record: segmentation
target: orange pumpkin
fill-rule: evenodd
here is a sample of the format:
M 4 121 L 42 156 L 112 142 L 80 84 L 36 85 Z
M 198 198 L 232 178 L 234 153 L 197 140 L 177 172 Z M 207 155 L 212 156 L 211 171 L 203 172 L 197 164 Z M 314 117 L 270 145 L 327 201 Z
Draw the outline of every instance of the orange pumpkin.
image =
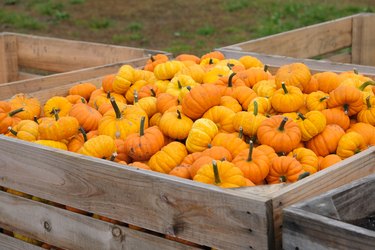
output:
M 371 146 L 375 146 L 375 127 L 367 123 L 364 123 L 360 122 L 352 125 L 346 132 L 356 132 L 362 135 L 365 140 L 366 145 Z
M 301 178 L 305 172 L 304 171 L 302 166 L 295 158 L 288 156 L 282 156 L 274 159 L 272 162 L 268 176 L 266 178 L 268 184 L 274 184 L 286 182 L 288 183 L 293 182 L 295 182 Z
M 303 94 L 299 88 L 292 86 L 286 86 L 285 82 L 280 84 L 282 88 L 276 91 L 271 97 L 271 104 L 274 109 L 279 112 L 283 113 L 294 112 L 300 109 L 304 104 L 304 98 Z
M 326 109 L 321 111 L 324 116 L 325 116 L 326 120 L 326 124 L 336 124 L 338 125 L 345 130 L 349 128 L 350 124 L 350 120 L 349 118 L 342 109 L 338 108 L 334 108 L 330 109 Z
M 345 131 L 339 126 L 335 124 L 328 124 L 322 132 L 314 137 L 306 143 L 307 148 L 311 149 L 318 156 L 325 156 L 332 153 L 335 153 L 340 139 L 345 133 Z
M 351 116 L 356 114 L 362 110 L 363 102 L 363 93 L 358 89 L 352 86 L 346 85 L 342 85 L 330 92 L 328 101 L 327 102 L 329 108 L 333 108 L 338 107 L 342 108 L 347 115 Z
M 124 145 L 125 143 L 125 151 L 133 160 L 138 161 L 144 161 L 149 160 L 149 158 L 161 149 L 164 145 L 164 137 L 160 129 L 156 126 L 150 127 L 145 130 L 145 117 L 141 117 L 139 133 L 130 134 L 125 140 Z
M 321 160 L 319 164 L 319 171 L 327 168 L 335 164 L 336 163 L 340 162 L 342 159 L 336 154 L 330 154 L 321 159 Z
M 37 98 L 29 97 L 25 94 L 17 94 L 10 99 L 9 102 L 11 106 L 11 110 L 16 110 L 22 108 L 24 110 L 20 112 L 15 114 L 14 117 L 18 117 L 22 119 L 23 120 L 31 120 L 35 117 L 39 118 L 41 111 L 41 106 L 39 101 Z
M 301 139 L 301 132 L 297 123 L 287 118 L 280 115 L 278 115 L 267 119 L 262 122 L 259 127 L 257 133 L 257 137 L 261 144 L 265 144 L 270 146 L 275 149 L 276 152 L 281 152 L 288 153 L 297 147 Z
M 81 83 L 74 86 L 69 89 L 69 95 L 77 95 L 81 96 L 87 100 L 89 100 L 90 97 L 92 92 L 97 89 L 95 85 L 89 82 L 84 82 L 86 83 Z
M 275 82 L 277 86 L 277 88 L 281 88 L 281 86 L 283 82 L 288 86 L 294 86 L 298 88 L 302 91 L 303 91 L 305 87 L 309 84 L 311 78 L 311 74 L 309 69 L 305 64 L 301 63 L 291 63 L 293 64 L 284 65 L 280 67 L 277 71 L 275 75 Z
M 342 136 L 339 141 L 337 147 L 336 154 L 342 158 L 343 159 L 347 158 L 364 150 L 367 149 L 367 145 L 362 135 L 358 133 L 353 131 L 354 132 L 349 132 Z

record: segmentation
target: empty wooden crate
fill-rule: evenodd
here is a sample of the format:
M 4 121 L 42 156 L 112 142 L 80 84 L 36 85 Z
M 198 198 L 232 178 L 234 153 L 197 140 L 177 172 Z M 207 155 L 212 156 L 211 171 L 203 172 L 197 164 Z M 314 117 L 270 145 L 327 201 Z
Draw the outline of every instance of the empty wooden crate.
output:
M 0 33 L 0 99 L 7 98 L 19 92 L 27 93 L 36 91 L 47 88 L 75 82 L 82 80 L 114 73 L 124 64 L 129 64 L 136 67 L 143 66 L 150 56 L 154 54 L 161 53 L 170 55 L 170 53 L 154 50 L 149 50 L 138 48 L 119 46 L 96 43 L 69 40 L 38 36 L 13 33 Z
M 221 49 L 228 50 L 259 53 L 269 55 L 276 55 L 297 58 L 305 58 L 322 59 L 334 62 L 347 63 L 363 65 L 375 66 L 375 25 L 375 14 L 363 13 L 331 21 L 305 27 L 273 35 L 236 44 L 224 47 Z
M 283 236 L 283 249 L 312 249 L 316 250 L 321 249 L 374 249 L 375 243 L 375 174 L 372 175 L 330 191 L 312 199 L 296 204 L 284 209 Z

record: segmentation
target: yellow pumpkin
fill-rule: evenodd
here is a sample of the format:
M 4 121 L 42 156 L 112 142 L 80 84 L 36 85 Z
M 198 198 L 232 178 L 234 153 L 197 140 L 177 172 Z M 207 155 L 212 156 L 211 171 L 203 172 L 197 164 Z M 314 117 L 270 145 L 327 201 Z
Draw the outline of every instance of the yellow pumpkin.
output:
M 186 146 L 187 150 L 191 153 L 196 152 L 200 152 L 208 148 L 208 144 L 210 144 L 212 140 L 219 131 L 218 128 L 214 122 L 209 119 L 205 118 L 200 118 L 194 122 L 191 130 L 190 131 L 186 140 Z

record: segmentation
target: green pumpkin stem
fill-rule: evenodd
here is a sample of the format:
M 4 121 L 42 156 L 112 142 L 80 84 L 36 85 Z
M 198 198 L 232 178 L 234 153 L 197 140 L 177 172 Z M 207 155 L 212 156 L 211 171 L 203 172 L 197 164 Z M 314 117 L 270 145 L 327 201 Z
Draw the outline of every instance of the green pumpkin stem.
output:
M 232 81 L 233 77 L 237 74 L 235 73 L 233 73 L 229 76 L 228 81 L 228 87 L 233 87 L 233 82 Z
M 17 114 L 18 113 L 22 112 L 23 110 L 24 112 L 24 108 L 19 108 L 17 109 L 16 109 L 8 113 L 9 116 L 11 117 Z
M 152 54 L 150 57 L 151 62 L 154 62 L 155 60 L 154 56 Z
M 359 88 L 358 89 L 362 91 L 364 91 L 365 88 L 370 85 L 375 86 L 375 82 L 373 81 L 367 81 L 363 83 L 359 86 Z
M 84 140 L 85 143 L 87 140 L 87 134 L 83 127 L 80 126 L 78 130 L 82 133 Z
M 58 116 L 59 110 L 54 108 L 53 108 L 51 112 L 51 115 L 52 113 L 56 121 L 60 120 L 59 119 L 59 114 Z
M 213 169 L 215 180 L 215 184 L 220 184 L 221 182 L 220 175 L 219 177 L 219 172 L 218 168 L 217 163 L 214 159 L 212 162 Z
M 156 97 L 156 93 L 154 89 L 152 88 L 150 88 L 151 95 L 152 97 Z
M 249 143 L 250 145 L 249 152 L 247 160 L 247 162 L 251 162 L 252 160 L 252 156 L 253 152 L 254 144 L 252 140 L 250 140 Z
M 239 129 L 239 134 L 238 136 L 241 140 L 243 137 L 243 128 L 241 125 Z
M 191 86 L 186 86 L 186 87 L 190 92 L 191 90 Z
M 86 101 L 82 96 L 80 99 L 83 104 L 87 103 L 86 102 Z
M 285 176 L 281 176 L 279 177 L 280 181 L 281 182 L 286 182 L 287 180 Z
M 254 108 L 253 112 L 254 116 L 257 116 L 258 112 L 258 105 L 257 101 L 254 101 Z
M 145 125 L 145 117 L 143 116 L 141 117 L 140 128 L 140 136 L 143 136 L 144 135 Z
M 33 121 L 39 125 L 38 119 L 37 116 L 34 116 L 33 119 Z
M 288 94 L 288 91 L 284 82 L 282 82 L 281 85 L 283 89 L 285 94 Z
M 17 131 L 13 130 L 12 127 L 9 126 L 8 129 L 9 133 L 10 132 L 15 136 L 17 136 Z
M 266 73 L 268 71 L 269 67 L 267 64 L 265 64 L 263 69 Z
M 287 116 L 286 118 L 285 116 L 280 124 L 279 128 L 277 129 L 280 131 L 284 131 L 285 127 L 284 129 L 286 123 L 288 120 Z
M 298 181 L 310 175 L 310 173 L 309 172 L 305 172 L 301 174 L 300 174 L 297 180 Z
M 329 96 L 325 96 L 321 98 L 320 97 L 319 102 L 322 102 L 329 98 Z
M 207 146 L 209 149 L 212 148 L 212 144 L 209 143 Z
M 134 98 L 134 104 L 138 103 L 139 99 L 138 98 L 138 91 L 135 89 L 133 94 Z
M 178 119 L 182 119 L 181 113 L 180 110 L 177 109 L 177 117 Z
M 369 95 L 366 99 L 366 104 L 368 109 L 371 109 L 372 106 L 370 102 L 370 97 Z
M 116 115 L 116 119 L 121 119 L 122 117 L 121 111 L 120 110 L 114 98 L 112 96 L 110 99 L 110 102 L 114 110 Z
M 306 118 L 302 113 L 298 112 L 297 113 L 298 117 L 299 117 L 303 120 L 307 119 Z
M 357 75 L 359 74 L 358 70 L 355 68 L 353 68 L 353 72 Z

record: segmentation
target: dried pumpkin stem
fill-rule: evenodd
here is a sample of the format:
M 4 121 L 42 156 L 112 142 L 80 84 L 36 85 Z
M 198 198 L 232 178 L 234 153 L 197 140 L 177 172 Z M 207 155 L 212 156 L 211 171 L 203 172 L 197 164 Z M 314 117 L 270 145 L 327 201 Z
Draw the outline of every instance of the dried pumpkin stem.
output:
M 180 110 L 177 109 L 177 117 L 178 119 L 182 119 L 181 113 Z
M 373 81 L 367 81 L 363 83 L 359 86 L 359 88 L 358 89 L 362 91 L 368 86 L 370 85 L 375 86 L 375 82 Z
M 144 135 L 145 121 L 145 117 L 143 116 L 141 117 L 140 128 L 140 136 L 143 136 Z
M 182 89 L 182 86 L 180 81 L 178 80 L 177 82 L 179 90 L 180 89 Z
M 24 108 L 19 108 L 17 109 L 16 109 L 8 113 L 9 116 L 11 117 L 17 114 L 18 113 L 22 112 L 23 110 L 24 112 Z
M 116 119 L 121 119 L 122 117 L 121 111 L 120 110 L 114 98 L 112 97 L 110 97 L 110 102 L 114 110 L 116 115 Z
M 369 95 L 366 99 L 366 104 L 368 109 L 371 109 L 372 106 L 370 102 L 370 97 Z
M 138 91 L 135 89 L 133 94 L 134 98 L 134 104 L 138 103 L 139 99 L 138 98 Z
M 150 57 L 151 62 L 154 62 L 155 60 L 154 56 L 152 54 Z
M 321 98 L 320 97 L 319 102 L 322 102 L 329 98 L 329 96 L 325 96 Z
M 109 160 L 112 161 L 114 161 L 117 156 L 117 153 L 115 152 L 110 156 Z
M 190 92 L 191 90 L 191 86 L 186 86 L 186 87 Z
M 212 148 L 212 144 L 208 143 L 210 144 L 207 144 L 207 146 L 208 148 Z
M 111 97 L 110 91 L 108 91 L 107 94 L 106 98 L 107 96 L 107 100 L 108 99 L 112 98 Z
M 213 64 L 213 59 L 211 58 L 210 57 L 209 62 L 210 65 Z
M 252 157 L 254 145 L 252 140 L 250 140 L 249 143 L 250 145 L 249 152 L 247 160 L 247 162 L 251 162 L 252 161 Z
M 241 140 L 243 137 L 243 128 L 241 125 L 239 128 L 239 136 L 238 136 Z
M 257 116 L 258 112 L 258 105 L 257 101 L 254 101 L 254 108 L 253 112 L 254 116 Z
M 8 129 L 9 133 L 10 132 L 15 136 L 17 136 L 17 131 L 13 130 L 12 127 L 9 126 Z
M 221 182 L 220 175 L 219 177 L 219 172 L 218 168 L 217 163 L 214 159 L 212 162 L 214 175 L 215 180 L 215 184 L 220 184 Z
M 34 116 L 33 119 L 33 121 L 39 125 L 38 119 L 37 116 Z
M 279 176 L 280 182 L 286 182 L 287 180 L 288 179 L 284 176 L 280 176 L 280 178 Z
M 80 126 L 78 130 L 82 133 L 84 140 L 85 143 L 87 140 L 87 134 L 83 127 Z
M 228 81 L 228 87 L 233 87 L 233 80 L 232 82 L 233 77 L 237 74 L 235 73 L 233 73 L 229 76 Z
M 359 74 L 358 70 L 355 68 L 353 68 L 353 72 L 357 75 Z
M 307 119 L 306 118 L 302 113 L 298 112 L 297 113 L 298 117 L 299 117 L 303 120 Z
M 59 119 L 59 115 L 58 114 L 60 110 L 53 108 L 51 112 L 51 114 L 53 114 L 55 118 L 56 121 L 60 120 Z
M 349 109 L 349 105 L 348 104 L 344 104 L 343 106 L 345 115 L 348 115 Z
M 265 64 L 263 69 L 266 73 L 268 70 L 269 66 L 266 64 Z
M 288 94 L 288 91 L 284 82 L 282 82 L 281 85 L 283 89 L 285 94 Z
M 154 89 L 152 88 L 150 88 L 151 95 L 152 97 L 156 97 L 156 93 Z
M 310 173 L 309 172 L 305 172 L 301 174 L 300 174 L 297 180 L 298 181 L 310 175 Z
M 287 116 L 286 118 L 285 116 L 280 124 L 279 128 L 277 129 L 280 131 L 284 131 L 285 127 L 284 129 L 286 123 L 288 120 Z

